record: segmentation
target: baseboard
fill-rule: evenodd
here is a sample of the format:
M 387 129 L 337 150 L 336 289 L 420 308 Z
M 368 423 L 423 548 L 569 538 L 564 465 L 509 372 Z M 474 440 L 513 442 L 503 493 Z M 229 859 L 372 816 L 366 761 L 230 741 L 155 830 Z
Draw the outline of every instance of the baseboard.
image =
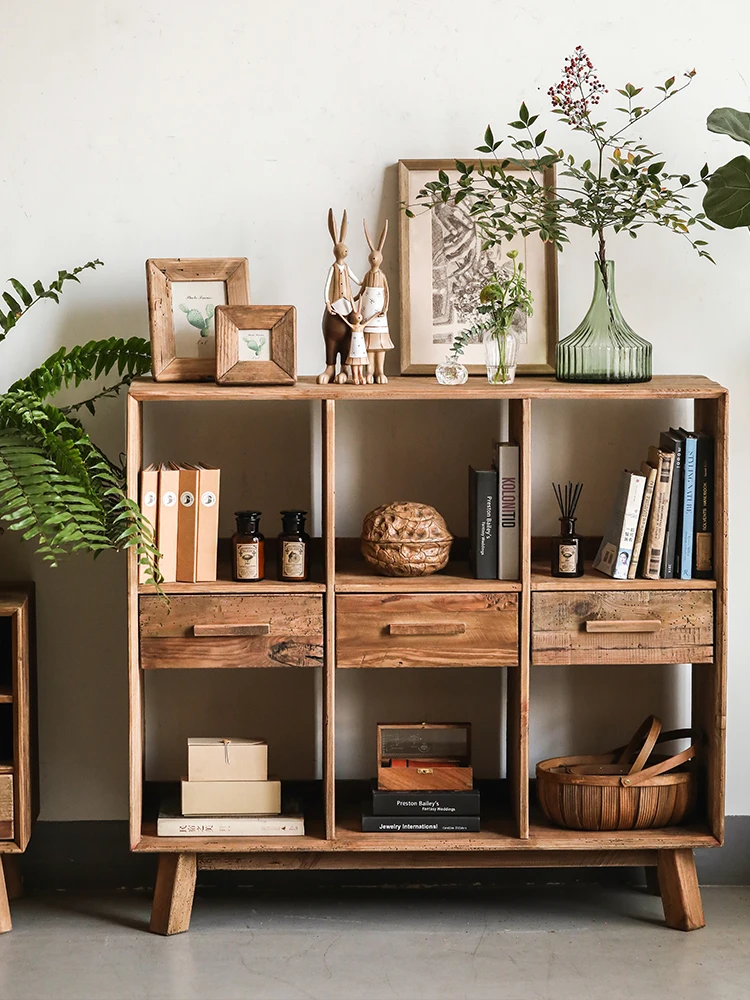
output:
M 89 821 L 69 822 L 41 821 L 36 824 L 28 849 L 21 861 L 25 884 L 29 889 L 50 890 L 132 889 L 153 887 L 156 869 L 155 856 L 130 853 L 128 846 L 128 824 L 124 821 Z M 638 869 L 594 869 L 460 870 L 453 871 L 271 872 L 200 872 L 199 885 L 231 889 L 248 887 L 288 889 L 311 889 L 323 886 L 431 885 L 488 886 L 540 885 L 570 883 L 604 883 L 642 881 L 642 874 Z M 725 846 L 720 849 L 700 850 L 696 853 L 700 882 L 704 885 L 750 885 L 750 816 L 727 817 Z

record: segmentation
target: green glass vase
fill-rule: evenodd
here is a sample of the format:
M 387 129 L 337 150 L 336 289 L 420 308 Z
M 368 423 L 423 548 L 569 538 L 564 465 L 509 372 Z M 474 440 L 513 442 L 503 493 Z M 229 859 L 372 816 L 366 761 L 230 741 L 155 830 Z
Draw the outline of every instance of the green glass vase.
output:
M 588 312 L 576 330 L 556 346 L 556 377 L 561 381 L 592 383 L 629 383 L 650 381 L 652 374 L 652 345 L 632 330 L 620 312 L 615 291 L 614 262 L 606 261 L 606 285 L 599 262 L 594 263 L 594 293 Z

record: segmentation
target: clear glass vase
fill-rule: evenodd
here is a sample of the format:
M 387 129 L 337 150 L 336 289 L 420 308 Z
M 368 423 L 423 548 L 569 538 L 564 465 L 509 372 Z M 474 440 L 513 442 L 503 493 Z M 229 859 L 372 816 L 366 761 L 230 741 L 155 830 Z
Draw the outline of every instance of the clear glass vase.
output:
M 652 375 L 652 345 L 635 333 L 622 316 L 617 302 L 615 288 L 614 262 L 606 261 L 606 285 L 598 260 L 594 265 L 594 294 L 588 312 L 576 330 L 556 346 L 556 376 L 559 381 L 594 383 L 629 383 L 650 381 Z
M 505 384 L 512 383 L 515 377 L 520 341 L 519 335 L 512 330 L 503 330 L 499 328 L 492 328 L 484 332 L 483 339 L 485 348 L 487 375 L 488 381 L 493 384 Z
M 464 365 L 449 356 L 443 363 L 438 365 L 435 372 L 437 381 L 441 384 L 446 385 L 458 385 L 465 384 L 468 379 L 468 371 Z

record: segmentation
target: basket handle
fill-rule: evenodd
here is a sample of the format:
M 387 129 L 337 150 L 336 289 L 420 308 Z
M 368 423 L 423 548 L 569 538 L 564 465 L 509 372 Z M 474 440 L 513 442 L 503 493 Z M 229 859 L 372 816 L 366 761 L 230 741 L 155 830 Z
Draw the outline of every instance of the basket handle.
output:
M 669 771 L 695 757 L 698 751 L 697 744 L 692 744 L 689 748 L 669 758 L 639 772 L 621 776 L 620 783 L 627 787 L 637 786 L 650 780 L 651 778 Z M 660 742 L 666 742 L 671 739 L 686 738 L 691 735 L 691 730 L 676 730 L 664 734 Z
M 623 766 L 629 764 L 635 753 L 635 757 L 630 767 L 629 774 L 632 775 L 642 771 L 644 765 L 650 756 L 656 744 L 660 742 L 661 722 L 656 716 L 650 715 L 644 721 L 633 736 L 627 746 L 621 750 L 612 751 L 615 755 L 619 753 L 616 762 Z

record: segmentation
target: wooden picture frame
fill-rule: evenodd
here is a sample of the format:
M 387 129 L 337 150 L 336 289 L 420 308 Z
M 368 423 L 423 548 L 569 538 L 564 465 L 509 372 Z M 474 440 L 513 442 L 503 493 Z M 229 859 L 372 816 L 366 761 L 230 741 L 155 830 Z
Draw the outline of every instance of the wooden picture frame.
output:
M 243 306 L 219 306 L 216 310 L 216 382 L 223 385 L 283 385 L 296 383 L 296 308 L 290 305 L 276 306 L 247 305 Z
M 449 325 L 444 319 L 445 334 L 435 322 L 434 249 L 431 235 L 432 211 L 420 213 L 417 202 L 416 219 L 408 218 L 402 209 L 399 214 L 400 332 L 401 373 L 407 375 L 433 374 L 436 365 L 444 361 L 449 351 L 452 336 L 470 324 L 470 320 L 459 320 Z M 526 257 L 527 273 L 534 298 L 534 315 L 527 323 L 528 343 L 522 343 L 517 374 L 552 375 L 555 371 L 555 350 L 558 338 L 558 301 L 557 250 L 552 243 L 542 243 L 537 234 L 525 238 L 522 256 Z M 439 171 L 456 174 L 455 159 L 428 159 L 424 160 L 398 160 L 399 203 L 414 208 L 414 197 L 427 181 L 436 179 Z M 462 359 L 470 374 L 486 374 L 482 344 L 468 346 Z M 556 171 L 551 166 L 543 171 L 545 185 L 554 188 Z M 523 164 L 509 164 L 508 169 L 526 170 Z M 479 159 L 469 158 L 462 162 L 479 166 Z M 516 245 L 503 243 L 504 250 Z M 450 294 L 447 298 L 454 312 Z M 447 337 L 444 343 L 435 338 Z
M 212 381 L 215 376 L 215 336 L 210 327 L 215 325 L 213 318 L 217 304 L 250 305 L 250 295 L 248 262 L 245 258 L 188 259 L 147 259 L 146 267 L 152 354 L 152 373 L 155 381 Z M 179 316 L 176 328 L 173 293 L 181 283 L 186 283 L 186 303 L 180 303 L 179 307 L 185 315 L 185 321 Z M 206 295 L 201 295 L 197 283 L 205 283 Z M 189 353 L 181 354 L 181 346 L 188 345 Z M 194 303 L 201 308 L 190 308 L 195 299 L 206 300 Z M 208 307 L 213 307 L 214 312 L 208 315 Z M 203 328 L 197 325 L 202 321 Z

